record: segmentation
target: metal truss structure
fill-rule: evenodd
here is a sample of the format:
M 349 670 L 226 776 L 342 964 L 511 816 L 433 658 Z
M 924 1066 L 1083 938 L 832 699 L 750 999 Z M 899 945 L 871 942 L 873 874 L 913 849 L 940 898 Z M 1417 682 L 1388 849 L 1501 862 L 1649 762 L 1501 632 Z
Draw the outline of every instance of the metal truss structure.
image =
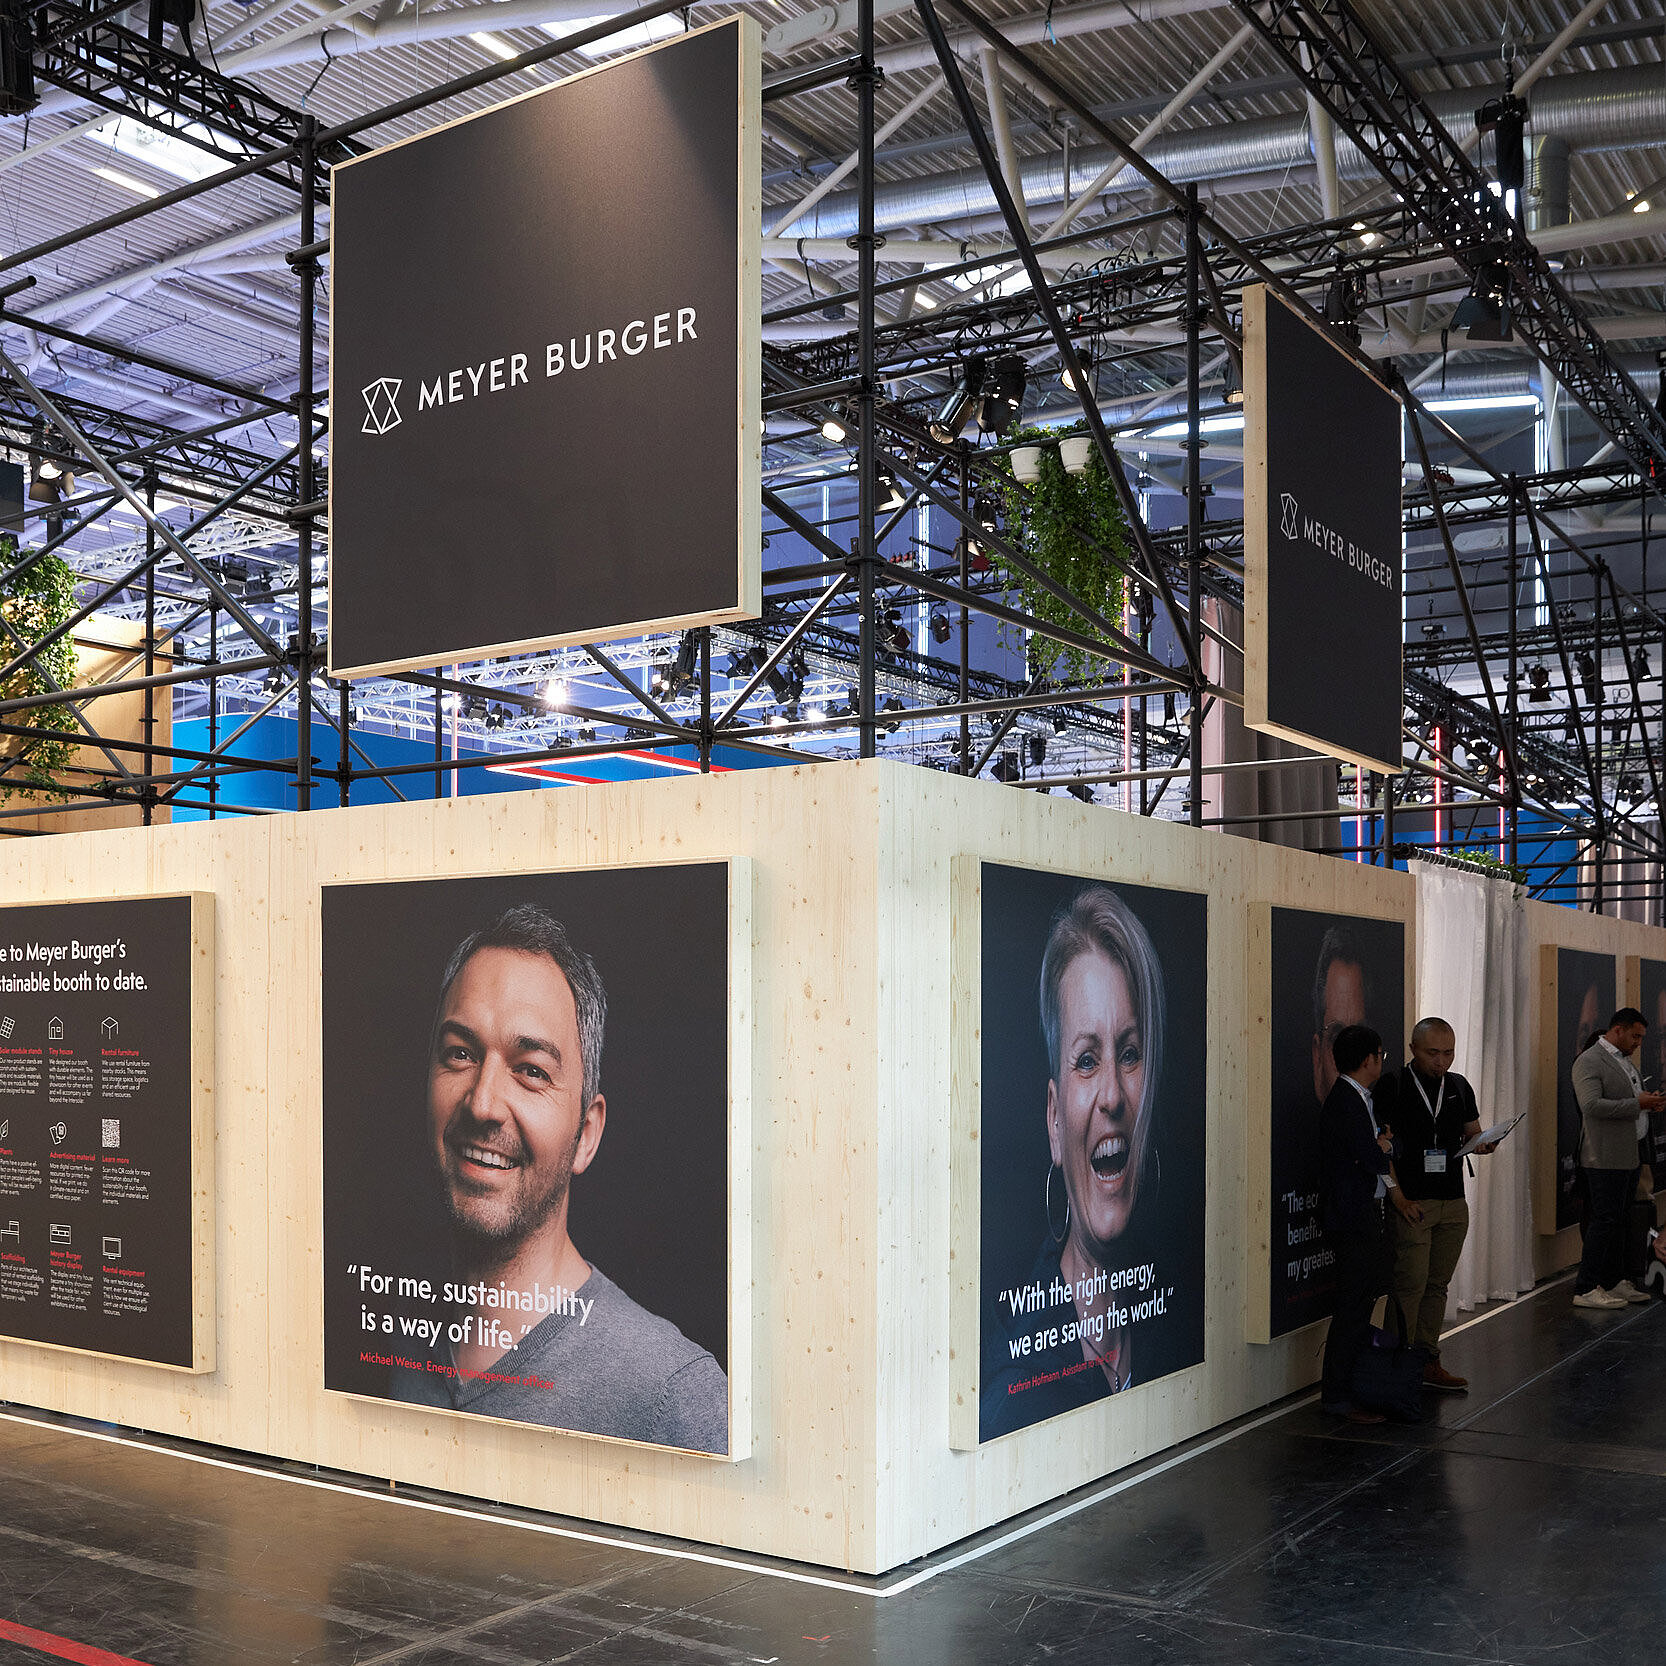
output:
M 913 0 L 912 12 L 888 13 L 882 41 L 873 0 L 849 7 L 850 50 L 794 62 L 766 90 L 766 126 L 795 155 L 833 99 L 845 99 L 855 230 L 839 251 L 799 238 L 772 257 L 808 298 L 776 284 L 765 304 L 765 611 L 753 624 L 592 645 L 344 686 L 323 676 L 327 395 L 314 368 L 329 170 L 370 135 L 523 76 L 675 8 L 650 3 L 328 124 L 197 55 L 140 34 L 112 7 L 45 0 L 30 7 L 35 78 L 100 110 L 185 133 L 214 155 L 218 171 L 0 257 L 0 328 L 25 332 L 32 355 L 0 350 L 0 444 L 31 464 L 72 455 L 76 493 L 34 511 L 46 534 L 0 579 L 1 588 L 46 548 L 70 551 L 79 581 L 77 622 L 113 615 L 141 622 L 148 645 L 114 680 L 75 693 L 68 737 L 103 759 L 61 807 L 136 805 L 146 821 L 170 807 L 217 815 L 265 813 L 255 780 L 282 777 L 303 808 L 467 790 L 479 769 L 581 775 L 586 760 L 646 752 L 684 767 L 720 767 L 727 750 L 814 758 L 881 754 L 1132 812 L 1281 836 L 1312 820 L 1312 847 L 1384 863 L 1415 846 L 1443 852 L 1486 849 L 1524 870 L 1534 890 L 1595 907 L 1666 908 L 1666 858 L 1659 813 L 1666 621 L 1646 576 L 1666 430 L 1520 215 L 1421 94 L 1349 0 L 1230 0 L 1251 37 L 1380 176 L 1385 193 L 1247 233 L 1189 182 L 1156 165 L 1096 104 L 1084 78 L 969 0 Z M 1409 419 L 1404 526 L 1408 552 L 1404 770 L 1370 782 L 1332 761 L 1211 754 L 1209 738 L 1239 701 L 1239 652 L 1227 622 L 1242 604 L 1242 521 L 1223 514 L 1240 471 L 1222 439 L 1239 368 L 1238 319 L 1244 287 L 1267 282 L 1365 357 L 1361 319 L 1409 302 L 1416 321 L 1378 364 L 1403 394 Z M 250 377 L 33 308 L 27 284 L 81 241 L 142 230 L 149 217 L 252 180 L 273 187 L 297 212 L 283 235 L 283 274 L 294 300 L 294 375 Z M 1107 463 L 1131 544 L 1119 566 L 1128 601 L 1109 619 L 1031 562 L 1003 507 L 1013 492 L 1006 447 L 933 432 L 932 414 L 972 358 L 1015 354 L 1026 368 L 1025 420 L 1081 424 Z M 1582 465 L 1512 467 L 1436 405 L 1437 363 L 1418 335 L 1429 299 L 1507 281 L 1518 331 L 1594 427 L 1601 449 Z M 994 205 L 972 237 L 924 231 L 888 241 L 876 219 L 886 61 L 900 14 Z M 1047 225 L 1022 191 L 1002 82 L 1112 160 L 1081 199 Z M 1342 789 L 1322 810 L 1210 814 L 1230 770 L 1304 768 Z M 98 729 L 99 702 L 118 693 L 173 699 L 176 718 L 202 720 L 202 746 L 114 738 Z M 66 705 L 62 689 L 0 699 L 0 734 L 18 743 Z M 74 365 L 117 367 L 136 392 L 124 403 L 92 401 L 75 388 Z M 1071 610 L 1071 623 L 1026 614 L 1009 592 L 1013 574 L 1040 586 Z M 293 752 L 247 756 L 263 719 L 294 722 Z M 42 651 L 4 640 L 1 688 Z M 0 827 L 55 807 L 32 801 L 0 809 Z M 1068 679 L 1056 659 L 1068 649 L 1091 669 Z M 422 751 L 389 763 L 384 738 Z M 71 364 L 60 386 L 49 375 L 57 353 Z M 1124 174 L 1137 197 L 1104 194 Z

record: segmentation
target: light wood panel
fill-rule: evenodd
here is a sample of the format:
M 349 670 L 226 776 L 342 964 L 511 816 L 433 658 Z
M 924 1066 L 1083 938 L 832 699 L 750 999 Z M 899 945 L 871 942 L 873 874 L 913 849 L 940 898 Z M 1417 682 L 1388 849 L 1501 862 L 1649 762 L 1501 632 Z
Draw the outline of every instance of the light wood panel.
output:
M 192 887 L 221 899 L 217 968 L 219 1141 L 212 1168 L 218 1211 L 215 1319 L 220 1345 L 215 1371 L 188 1382 L 115 1361 L 64 1358 L 0 1345 L 0 1397 L 225 1445 L 714 1542 L 741 1544 L 840 1566 L 871 1563 L 873 1475 L 859 1460 L 870 1444 L 876 1329 L 872 1284 L 875 958 L 872 927 L 876 780 L 872 771 L 784 769 L 626 786 L 620 791 L 561 790 L 17 842 L 0 873 L 0 900 L 113 896 Z M 736 1448 L 751 1455 L 734 1464 L 324 1394 L 321 1325 L 320 889 L 324 883 L 728 858 L 736 868 L 731 947 L 737 969 L 763 958 L 786 977 L 746 978 L 734 1061 L 757 1111 L 750 1128 L 736 1127 L 739 1284 L 734 1364 L 748 1392 L 737 1398 Z M 814 862 L 781 858 L 815 848 Z
M 1271 1157 L 1273 1133 L 1271 1015 L 1273 902 L 1252 901 L 1246 921 L 1245 983 L 1250 1064 L 1245 1081 L 1247 1143 L 1245 1233 L 1250 1265 L 1245 1304 L 1245 1337 L 1254 1344 L 1271 1342 L 1271 1275 L 1273 1219 Z M 1404 926 L 1403 1001 L 1402 1037 L 1408 1042 L 1417 1016 L 1416 882 L 1407 874 L 1371 866 L 1327 861 L 1321 870 L 1301 887 L 1311 900 L 1298 904 L 1304 911 L 1340 917 L 1396 920 Z M 1316 1323 L 1302 1328 L 1317 1347 L 1322 1335 Z M 1405 1060 L 1389 1060 L 1389 1068 L 1398 1069 Z M 1321 897 L 1339 897 L 1346 900 L 1324 903 Z
M 215 1370 L 198 1378 L 0 1344 L 0 1397 L 179 1436 L 582 1517 L 868 1572 L 892 1567 L 1271 1401 L 1317 1376 L 1316 1331 L 1253 1346 L 1245 1337 L 1248 1282 L 1265 1283 L 1266 1245 L 1252 1241 L 1252 1158 L 1264 1141 L 1265 991 L 1248 977 L 1256 921 L 1273 905 L 1408 919 L 1408 876 L 878 761 L 778 769 L 12 842 L 0 871 L 0 902 L 204 891 L 217 898 L 215 1057 Z M 752 1096 L 749 1252 L 740 1250 L 753 1338 L 750 1457 L 732 1464 L 324 1393 L 321 1324 L 320 887 L 336 882 L 719 859 L 751 865 L 749 1066 Z M 973 1450 L 956 1450 L 955 1381 L 977 1349 L 956 1205 L 975 1154 L 963 1110 L 977 1060 L 976 872 L 983 860 L 1208 893 L 1209 904 L 1205 1363 Z M 1530 906 L 1536 939 L 1666 957 L 1666 932 Z
M 928 772 L 892 772 L 882 799 L 878 898 L 882 977 L 891 965 L 881 1006 L 881 1169 L 888 1181 L 880 1200 L 882 1350 L 877 1455 L 880 1566 L 897 1563 L 1045 1501 L 1305 1385 L 1318 1375 L 1318 1333 L 1311 1329 L 1253 1347 L 1245 1335 L 1247 1281 L 1265 1282 L 1266 1251 L 1248 1243 L 1251 1152 L 1256 1141 L 1252 1062 L 1267 1046 L 1263 999 L 1245 979 L 1253 906 L 1283 905 L 1410 920 L 1415 884 L 1408 876 Z M 1206 1303 L 1205 1363 L 975 1448 L 977 1324 L 976 1234 L 965 1204 L 976 1195 L 978 1164 L 975 1114 L 980 1012 L 977 870 L 983 860 L 1208 894 Z M 1408 931 L 1408 967 L 1415 965 L 1413 933 Z
M 1615 991 L 1622 1002 L 1635 998 L 1631 980 L 1637 958 L 1666 958 L 1666 929 L 1529 900 L 1526 906 L 1535 1042 L 1531 1064 L 1528 1123 L 1532 1153 L 1532 1205 L 1535 1228 L 1535 1272 L 1541 1278 L 1577 1262 L 1582 1241 L 1578 1227 L 1555 1230 L 1556 1093 L 1557 1089 L 1557 949 L 1566 948 L 1618 957 Z

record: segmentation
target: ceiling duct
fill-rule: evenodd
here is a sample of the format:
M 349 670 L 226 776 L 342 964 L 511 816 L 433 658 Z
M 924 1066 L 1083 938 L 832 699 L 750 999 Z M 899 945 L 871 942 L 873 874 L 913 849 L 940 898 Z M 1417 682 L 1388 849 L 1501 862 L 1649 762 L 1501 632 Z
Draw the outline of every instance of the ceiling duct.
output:
M 1534 139 L 1559 138 L 1580 151 L 1643 149 L 1666 143 L 1666 84 L 1657 65 L 1548 77 L 1535 85 L 1530 103 Z M 1145 149 L 1145 159 L 1176 184 L 1311 166 L 1312 152 L 1306 114 L 1220 124 L 1163 136 Z M 881 184 L 875 194 L 876 227 L 883 229 L 937 222 L 953 223 L 997 209 L 994 191 L 980 168 Z M 825 198 L 813 211 L 782 231 L 785 237 L 847 237 L 856 230 L 856 193 L 844 192 Z M 1067 194 L 1063 156 L 1057 152 L 1022 160 L 1020 171 L 1026 203 L 1032 207 L 1064 202 Z M 1070 152 L 1069 195 L 1085 190 L 1116 156 L 1109 146 L 1089 146 Z M 1438 116 L 1460 135 L 1473 127 L 1476 93 L 1471 89 L 1430 95 L 1428 102 Z M 1335 135 L 1339 177 L 1356 184 L 1376 177 L 1371 165 L 1343 132 Z M 1119 190 L 1132 194 L 1150 190 L 1144 179 L 1128 175 Z

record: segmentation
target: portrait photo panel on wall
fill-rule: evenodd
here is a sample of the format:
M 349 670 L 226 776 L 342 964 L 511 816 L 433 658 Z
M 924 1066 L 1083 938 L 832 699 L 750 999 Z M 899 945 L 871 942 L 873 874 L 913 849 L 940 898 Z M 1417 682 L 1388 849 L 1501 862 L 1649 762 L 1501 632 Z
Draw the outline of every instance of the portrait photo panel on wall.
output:
M 716 1454 L 730 1452 L 730 871 L 723 862 L 672 866 L 325 887 L 323 898 L 324 1032 L 325 1375 L 327 1388 L 423 1407 Z
M 1405 1062 L 1405 928 L 1402 922 L 1274 907 L 1271 912 L 1270 1063 L 1270 1335 L 1277 1336 L 1330 1316 L 1334 1286 L 1330 1271 L 1334 1257 L 1325 1240 L 1319 1209 L 1319 1113 L 1338 1075 L 1331 1050 L 1336 1035 L 1349 1024 L 1365 1024 L 1382 1035 L 1389 1069 L 1397 1069 Z
M 982 979 L 979 1440 L 991 1440 L 1197 1364 L 1203 1359 L 1206 1087 L 1206 899 L 1203 895 L 985 863 L 982 868 Z

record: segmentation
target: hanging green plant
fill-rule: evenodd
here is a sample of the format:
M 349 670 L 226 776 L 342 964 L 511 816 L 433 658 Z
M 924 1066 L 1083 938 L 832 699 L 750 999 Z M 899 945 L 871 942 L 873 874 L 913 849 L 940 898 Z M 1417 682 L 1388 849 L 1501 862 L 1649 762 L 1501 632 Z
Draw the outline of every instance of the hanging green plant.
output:
M 58 737 L 74 727 L 72 712 L 63 704 L 15 712 L 10 722 L 36 734 L 0 736 L 0 800 L 18 793 L 42 794 L 60 800 L 67 797 L 62 781 L 74 753 L 74 743 Z M 0 614 L 25 647 L 36 645 L 71 618 L 75 611 L 75 574 L 60 554 L 54 552 L 39 557 L 0 585 Z M 78 659 L 71 634 L 65 633 L 0 684 L 0 699 L 19 699 L 73 686 Z M 20 563 L 16 536 L 0 533 L 0 570 L 8 572 Z M 11 635 L 0 631 L 0 653 L 8 661 L 17 656 L 17 644 Z
M 1008 436 L 1009 445 L 1040 447 L 1039 478 L 1024 486 L 1013 477 L 1010 451 L 999 463 L 1007 478 L 1004 490 L 1007 536 L 1033 565 L 1115 625 L 1122 621 L 1125 593 L 1125 571 L 1131 560 L 1131 539 L 1121 503 L 1098 447 L 1088 443 L 1086 466 L 1079 474 L 1066 471 L 1059 443 L 1087 433 L 1085 422 L 1060 430 L 1024 428 Z M 991 550 L 989 555 L 1006 579 L 1008 597 L 1037 619 L 1088 636 L 1101 635 L 1076 610 Z M 1032 638 L 1031 668 L 1055 680 L 1101 679 L 1106 672 L 1082 650 L 1038 636 Z
M 1525 867 L 1505 861 L 1494 852 L 1484 847 L 1460 847 L 1444 853 L 1450 862 L 1467 866 L 1525 885 L 1529 882 L 1529 874 Z

